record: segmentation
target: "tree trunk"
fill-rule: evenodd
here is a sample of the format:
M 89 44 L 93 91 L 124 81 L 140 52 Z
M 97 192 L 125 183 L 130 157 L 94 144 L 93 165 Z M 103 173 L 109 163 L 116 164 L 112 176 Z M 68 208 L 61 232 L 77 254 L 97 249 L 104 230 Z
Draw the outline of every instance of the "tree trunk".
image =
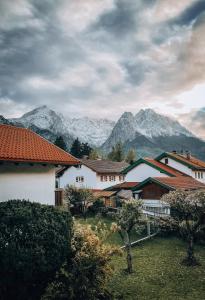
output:
M 84 220 L 86 220 L 87 214 L 86 216 L 87 209 L 85 201 L 82 206 L 83 216 Z
M 131 249 L 131 245 L 130 238 L 128 233 L 126 233 L 126 243 L 127 259 L 127 269 L 129 274 L 133 272 L 132 259 Z
M 194 256 L 194 241 L 193 236 L 190 236 L 188 242 L 187 257 L 187 261 L 190 265 L 195 264 L 196 260 Z

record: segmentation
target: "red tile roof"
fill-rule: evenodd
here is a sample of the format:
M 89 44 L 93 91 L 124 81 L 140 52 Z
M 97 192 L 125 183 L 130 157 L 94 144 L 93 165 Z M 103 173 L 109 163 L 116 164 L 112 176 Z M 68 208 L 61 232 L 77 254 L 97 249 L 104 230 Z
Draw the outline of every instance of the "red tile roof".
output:
M 99 191 L 93 191 L 93 195 L 97 198 L 103 197 L 108 198 L 115 195 L 116 193 L 116 191 L 108 191 L 103 190 Z
M 154 165 L 159 168 L 169 173 L 174 176 L 176 176 L 187 175 L 182 172 L 171 167 L 160 162 L 155 160 L 156 159 L 146 158 L 144 159 L 149 162 L 153 165 Z
M 191 177 L 181 176 L 177 176 L 179 177 L 154 177 L 153 179 L 172 188 L 177 189 L 188 189 L 186 190 L 193 189 L 205 188 L 205 184 L 202 183 L 198 181 Z
M 68 153 L 49 142 L 37 134 L 28 129 L 7 125 L 0 125 L 0 161 L 26 162 L 59 164 L 62 165 L 71 165 L 80 163 L 79 161 Z
M 132 189 L 132 188 L 137 186 L 139 183 L 140 182 L 122 182 L 124 183 L 117 184 L 106 189 L 107 190 L 115 190 L 128 189 Z
M 139 182 L 128 182 L 124 181 L 126 182 L 115 184 L 117 185 L 113 185 L 112 187 L 109 188 L 118 189 L 129 189 L 139 184 Z

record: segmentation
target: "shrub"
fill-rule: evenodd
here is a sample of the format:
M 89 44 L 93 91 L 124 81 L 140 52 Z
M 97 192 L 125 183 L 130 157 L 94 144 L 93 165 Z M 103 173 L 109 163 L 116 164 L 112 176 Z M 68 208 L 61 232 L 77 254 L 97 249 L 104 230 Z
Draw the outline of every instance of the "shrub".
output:
M 95 200 L 93 203 L 93 204 L 90 209 L 93 213 L 97 213 L 101 211 L 101 209 L 105 207 L 105 205 L 102 199 L 98 198 L 100 199 Z
M 23 300 L 34 299 L 39 299 L 48 283 L 51 281 L 66 259 L 70 250 L 71 228 L 72 224 L 70 214 L 67 212 L 60 211 L 54 207 L 26 201 L 14 200 L 0 203 L 0 294 L 0 299 L 19 299 Z
M 83 226 L 79 224 L 76 224 L 72 241 L 72 258 L 69 263 L 65 263 L 57 274 L 55 279 L 47 288 L 42 300 L 68 300 L 108 300 L 112 298 L 106 288 L 107 281 L 112 272 L 112 270 L 109 264 L 112 254 L 120 252 L 119 250 L 111 246 L 105 245 L 103 240 L 98 236 L 95 233 L 90 226 Z M 103 236 L 105 230 L 102 226 L 96 229 L 99 234 Z

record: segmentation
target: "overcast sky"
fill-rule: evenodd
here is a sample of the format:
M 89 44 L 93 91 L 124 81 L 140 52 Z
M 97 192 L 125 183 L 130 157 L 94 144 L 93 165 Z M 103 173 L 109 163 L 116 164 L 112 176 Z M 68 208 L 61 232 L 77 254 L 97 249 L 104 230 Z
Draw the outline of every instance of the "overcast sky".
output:
M 141 108 L 152 108 L 159 112 L 176 116 L 192 112 L 205 106 L 205 0 L 0 0 L 0 113 L 7 117 L 17 117 L 33 108 L 44 104 L 69 116 L 80 116 L 103 117 L 115 119 L 124 111 L 131 111 L 135 113 Z

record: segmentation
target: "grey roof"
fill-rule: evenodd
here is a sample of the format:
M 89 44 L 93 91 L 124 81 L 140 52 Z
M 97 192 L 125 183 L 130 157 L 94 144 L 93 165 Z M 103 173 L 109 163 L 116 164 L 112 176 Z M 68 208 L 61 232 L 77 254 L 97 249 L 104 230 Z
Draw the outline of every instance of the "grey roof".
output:
M 123 161 L 121 162 L 117 162 L 106 160 L 95 160 L 85 159 L 81 159 L 82 164 L 86 165 L 88 167 L 94 171 L 101 174 L 117 174 L 121 173 L 122 170 L 129 166 L 129 164 Z

